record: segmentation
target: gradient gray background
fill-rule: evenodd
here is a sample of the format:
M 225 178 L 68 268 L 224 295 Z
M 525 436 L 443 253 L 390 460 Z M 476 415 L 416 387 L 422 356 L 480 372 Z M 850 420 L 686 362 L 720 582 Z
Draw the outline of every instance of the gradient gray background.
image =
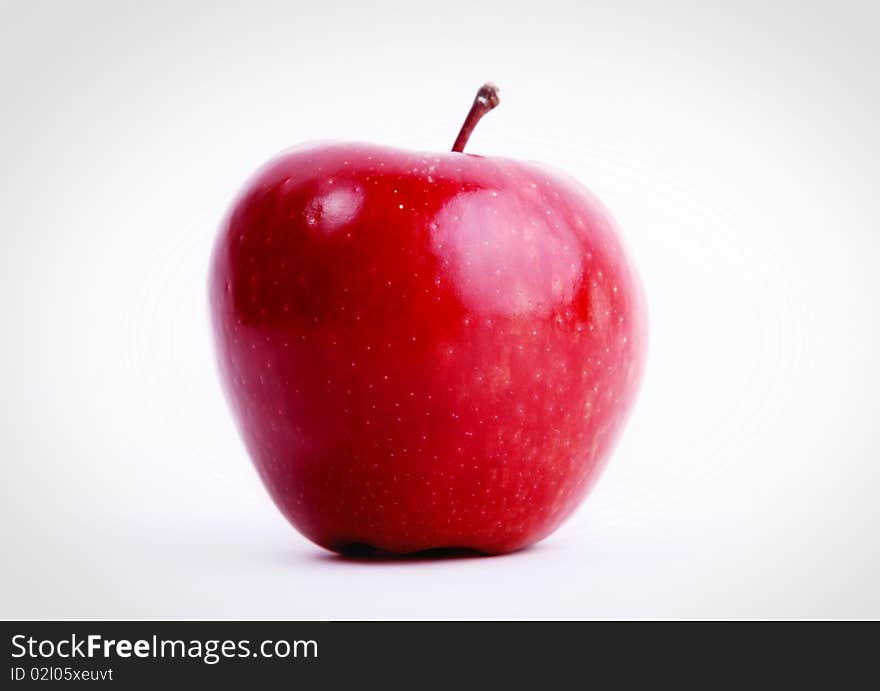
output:
M 877 365 L 880 227 L 880 59 L 876 45 L 880 6 L 873 2 L 491 2 L 265 3 L 3 2 L 0 41 L 0 204 L 2 212 L 0 452 L 3 464 L 0 617 L 482 618 L 683 617 L 879 617 L 880 566 Z M 592 188 L 617 216 L 644 279 L 651 307 L 652 349 L 640 403 L 604 478 L 580 512 L 553 536 L 530 551 L 495 559 L 365 564 L 343 561 L 313 547 L 287 526 L 259 484 L 232 424 L 217 382 L 206 321 L 205 272 L 217 222 L 247 174 L 276 151 L 306 139 L 357 139 L 425 149 L 448 149 L 477 86 L 488 78 L 502 85 L 504 102 L 475 132 L 469 151 L 545 161 L 568 170 Z

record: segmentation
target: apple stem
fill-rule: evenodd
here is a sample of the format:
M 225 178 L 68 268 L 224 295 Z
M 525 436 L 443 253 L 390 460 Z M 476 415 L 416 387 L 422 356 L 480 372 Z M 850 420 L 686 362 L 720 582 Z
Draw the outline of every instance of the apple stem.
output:
M 472 132 L 483 116 L 498 105 L 500 101 L 500 95 L 498 87 L 492 83 L 488 82 L 480 87 L 452 148 L 452 152 L 463 152 Z

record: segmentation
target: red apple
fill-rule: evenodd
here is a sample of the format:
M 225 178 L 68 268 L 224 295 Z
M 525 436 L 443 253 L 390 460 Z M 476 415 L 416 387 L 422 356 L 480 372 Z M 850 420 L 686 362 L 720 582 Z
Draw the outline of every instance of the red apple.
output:
M 327 143 L 301 146 L 272 160 L 250 180 L 222 224 L 210 269 L 210 305 L 222 379 L 246 446 L 273 500 L 292 524 L 315 543 L 339 552 L 364 546 L 396 554 L 446 547 L 497 553 L 513 551 L 547 536 L 573 511 L 597 479 L 630 410 L 642 373 L 646 344 L 645 310 L 639 282 L 609 214 L 585 188 L 566 176 L 538 165 L 461 153 L 474 124 L 498 102 L 494 86 L 481 88 L 452 153 L 421 153 L 363 144 Z

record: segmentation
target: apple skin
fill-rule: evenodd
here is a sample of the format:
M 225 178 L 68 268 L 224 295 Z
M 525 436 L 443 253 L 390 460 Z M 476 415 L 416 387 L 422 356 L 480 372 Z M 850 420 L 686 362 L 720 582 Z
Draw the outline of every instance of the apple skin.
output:
M 441 548 L 465 548 L 495 555 L 519 549 L 548 535 L 576 508 L 598 477 L 631 408 L 642 374 L 646 349 L 646 315 L 641 287 L 610 216 L 590 193 L 572 179 L 538 165 L 458 153 L 422 153 L 361 144 L 325 143 L 297 147 L 268 163 L 247 184 L 221 226 L 210 269 L 209 298 L 221 377 L 243 439 L 269 494 L 289 521 L 308 538 L 329 550 L 346 551 L 362 545 L 394 554 Z

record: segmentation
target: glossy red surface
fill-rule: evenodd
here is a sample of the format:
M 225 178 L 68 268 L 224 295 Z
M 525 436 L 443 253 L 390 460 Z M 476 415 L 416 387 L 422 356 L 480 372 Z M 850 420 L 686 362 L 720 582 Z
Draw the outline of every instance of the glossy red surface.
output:
M 295 149 L 267 164 L 248 184 L 221 227 L 210 272 L 210 303 L 223 383 L 248 450 L 272 498 L 294 526 L 318 544 L 337 551 L 358 543 L 397 553 L 453 546 L 500 554 L 546 537 L 578 504 L 598 477 L 631 406 L 642 372 L 647 338 L 641 289 L 612 222 L 597 200 L 573 180 L 533 164 L 455 153 L 430 154 L 355 144 L 321 144 Z

